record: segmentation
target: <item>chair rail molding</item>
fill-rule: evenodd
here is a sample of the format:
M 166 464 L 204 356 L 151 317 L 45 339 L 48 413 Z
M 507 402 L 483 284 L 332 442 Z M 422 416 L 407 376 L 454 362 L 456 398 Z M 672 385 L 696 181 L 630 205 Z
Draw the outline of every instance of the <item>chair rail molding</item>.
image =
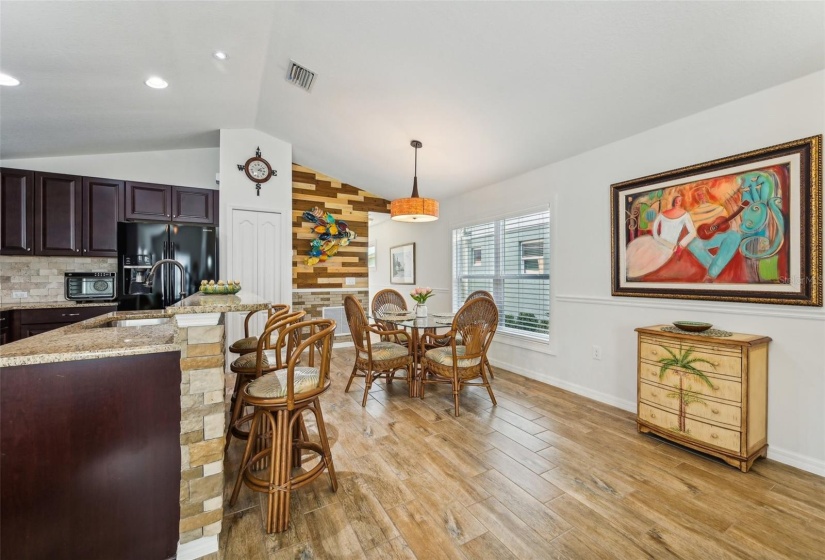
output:
M 825 322 L 825 310 L 821 309 L 811 310 L 790 310 L 783 308 L 773 309 L 774 306 L 741 304 L 736 305 L 707 303 L 697 305 L 694 301 L 686 302 L 674 301 L 670 300 L 660 301 L 644 298 L 597 296 L 591 296 L 567 294 L 556 295 L 556 302 L 593 305 L 605 305 L 625 307 L 657 309 L 667 309 L 681 311 L 693 311 L 713 313 L 724 313 L 764 317 L 771 317 L 818 321 Z

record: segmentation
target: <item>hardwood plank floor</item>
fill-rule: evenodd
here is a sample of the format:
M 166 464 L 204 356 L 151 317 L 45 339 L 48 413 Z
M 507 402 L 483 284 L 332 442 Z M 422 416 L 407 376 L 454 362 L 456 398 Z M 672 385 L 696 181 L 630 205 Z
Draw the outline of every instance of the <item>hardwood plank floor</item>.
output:
M 758 460 L 748 474 L 636 430 L 635 415 L 497 368 L 492 384 L 500 405 L 494 409 L 484 389 L 464 389 L 459 419 L 452 416 L 452 397 L 448 386 L 428 386 L 425 400 L 408 399 L 406 382 L 374 383 L 365 408 L 360 407 L 364 384 L 356 379 L 348 394 L 343 392 L 352 364 L 352 348 L 337 348 L 333 354 L 333 386 L 321 399 L 339 482 L 338 493 L 332 493 L 326 475 L 293 494 L 289 531 L 266 535 L 263 526 L 264 499 L 243 486 L 237 505 L 225 509 L 219 556 L 222 560 L 361 558 L 375 559 L 638 558 L 662 559 L 749 558 L 822 559 L 825 555 L 825 479 L 770 460 Z M 224 463 L 228 500 L 245 443 L 234 440 Z

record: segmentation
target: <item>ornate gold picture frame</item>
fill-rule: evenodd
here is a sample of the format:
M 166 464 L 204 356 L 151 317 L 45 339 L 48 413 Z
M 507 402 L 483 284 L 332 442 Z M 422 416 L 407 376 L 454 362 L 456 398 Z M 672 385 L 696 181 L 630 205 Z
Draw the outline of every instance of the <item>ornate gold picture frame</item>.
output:
M 822 134 L 708 162 L 611 185 L 612 265 L 612 295 L 815 306 L 823 306 L 822 249 Z

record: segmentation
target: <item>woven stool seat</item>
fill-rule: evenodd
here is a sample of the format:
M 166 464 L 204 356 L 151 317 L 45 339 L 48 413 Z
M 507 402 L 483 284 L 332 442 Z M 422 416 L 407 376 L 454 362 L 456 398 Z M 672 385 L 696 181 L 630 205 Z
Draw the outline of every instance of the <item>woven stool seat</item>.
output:
M 244 370 L 250 370 L 251 374 L 255 372 L 257 365 L 257 355 L 254 351 L 253 353 L 245 354 L 236 359 L 230 364 L 230 369 L 233 371 Z M 270 364 L 274 366 L 277 362 L 277 358 L 273 350 L 263 350 L 261 354 L 261 366 L 265 369 L 270 367 Z
M 234 353 L 243 354 L 255 351 L 257 347 L 258 341 L 258 336 L 248 336 L 250 337 L 243 338 L 236 341 L 229 347 L 230 352 Z
M 247 388 L 249 395 L 256 397 L 270 399 L 286 398 L 287 390 L 287 370 L 277 370 L 277 371 L 264 375 L 250 383 Z M 300 398 L 300 393 L 308 392 L 318 387 L 319 377 L 319 371 L 317 368 L 305 367 L 295 367 L 294 372 L 293 387 L 296 398 Z

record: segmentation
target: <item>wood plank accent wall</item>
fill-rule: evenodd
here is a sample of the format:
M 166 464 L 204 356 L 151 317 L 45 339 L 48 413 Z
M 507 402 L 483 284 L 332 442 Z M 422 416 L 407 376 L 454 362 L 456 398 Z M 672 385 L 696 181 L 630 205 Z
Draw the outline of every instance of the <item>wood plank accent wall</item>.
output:
M 367 247 L 368 243 L 368 211 L 389 213 L 390 201 L 297 164 L 293 164 L 293 200 L 292 223 L 293 255 L 293 289 L 331 289 L 335 288 L 368 289 Z M 304 264 L 312 240 L 318 236 L 303 218 L 302 213 L 316 206 L 347 222 L 350 229 L 356 232 L 358 237 L 347 246 L 340 248 L 337 254 L 325 262 L 320 262 L 311 267 Z M 356 285 L 345 285 L 348 277 L 355 278 Z

